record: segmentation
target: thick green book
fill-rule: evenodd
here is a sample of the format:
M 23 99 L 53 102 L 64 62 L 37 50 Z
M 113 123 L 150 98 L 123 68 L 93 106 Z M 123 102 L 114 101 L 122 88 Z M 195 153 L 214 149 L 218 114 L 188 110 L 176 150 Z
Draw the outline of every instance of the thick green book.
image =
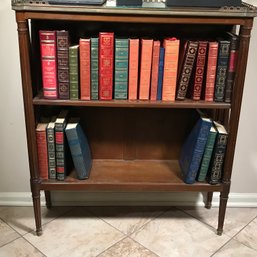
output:
M 75 100 L 79 99 L 79 80 L 78 59 L 78 55 L 79 45 L 76 45 L 69 47 L 69 59 L 70 85 L 70 99 L 74 99 Z
M 201 163 L 200 169 L 199 171 L 197 180 L 200 182 L 204 182 L 206 179 L 206 178 L 210 163 L 214 147 L 217 134 L 217 131 L 214 125 L 213 124 L 210 130 L 205 148 L 203 157 Z
M 98 55 L 98 38 L 91 38 L 91 99 L 94 100 L 98 100 L 98 74 L 99 70 Z
M 128 39 L 115 39 L 115 73 L 114 94 L 114 99 L 127 99 L 128 97 L 128 45 L 129 47 Z

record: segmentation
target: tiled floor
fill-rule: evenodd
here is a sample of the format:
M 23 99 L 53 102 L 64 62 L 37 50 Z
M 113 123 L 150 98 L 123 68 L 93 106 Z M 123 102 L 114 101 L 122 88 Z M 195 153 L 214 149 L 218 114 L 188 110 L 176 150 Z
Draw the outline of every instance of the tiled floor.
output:
M 33 209 L 29 207 L 0 207 L 0 257 L 36 257 L 40 256 L 53 257 L 91 257 L 95 256 L 102 257 L 186 257 L 257 257 L 257 208 L 228 208 L 223 236 L 216 236 L 215 231 L 217 224 L 217 207 L 208 210 L 203 207 L 194 208 L 156 207 L 136 207 L 54 207 L 50 210 L 42 208 L 43 235 L 39 237 L 34 234 L 34 226 Z

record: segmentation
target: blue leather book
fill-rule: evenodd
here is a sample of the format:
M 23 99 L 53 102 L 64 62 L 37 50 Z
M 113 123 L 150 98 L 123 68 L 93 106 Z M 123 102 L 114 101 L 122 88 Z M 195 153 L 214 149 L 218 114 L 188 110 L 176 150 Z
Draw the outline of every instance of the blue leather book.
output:
M 75 168 L 75 171 L 78 179 L 85 179 L 89 177 L 90 172 L 92 164 L 92 161 L 90 149 L 87 138 L 78 122 L 70 122 L 72 123 L 68 123 L 65 130 L 72 157 Z
M 157 95 L 157 100 L 162 100 L 162 88 L 163 80 L 164 64 L 164 57 L 165 49 L 164 47 L 160 47 L 160 56 L 159 63 L 158 78 Z
M 204 151 L 212 123 L 211 119 L 201 116 L 196 123 L 193 128 L 190 132 L 185 141 L 182 147 L 179 162 L 180 167 L 182 171 L 183 177 L 185 183 L 190 184 L 194 183 L 199 170 Z

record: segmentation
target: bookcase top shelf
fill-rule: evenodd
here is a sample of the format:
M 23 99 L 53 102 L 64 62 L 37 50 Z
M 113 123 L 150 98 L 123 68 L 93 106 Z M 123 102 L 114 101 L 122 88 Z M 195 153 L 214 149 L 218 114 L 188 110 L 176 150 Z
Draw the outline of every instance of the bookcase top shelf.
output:
M 151 5 L 144 7 L 116 7 L 115 0 L 107 0 L 106 4 L 102 6 L 98 6 L 86 5 L 82 6 L 74 5 L 55 5 L 49 4 L 47 0 L 12 0 L 12 9 L 18 11 L 54 12 L 69 13 L 91 14 L 95 14 L 130 15 L 162 16 L 181 17 L 221 17 L 253 17 L 257 16 L 257 8 L 252 5 L 244 3 L 238 7 L 232 7 L 212 8 L 186 7 L 162 7 L 158 6 L 154 9 Z

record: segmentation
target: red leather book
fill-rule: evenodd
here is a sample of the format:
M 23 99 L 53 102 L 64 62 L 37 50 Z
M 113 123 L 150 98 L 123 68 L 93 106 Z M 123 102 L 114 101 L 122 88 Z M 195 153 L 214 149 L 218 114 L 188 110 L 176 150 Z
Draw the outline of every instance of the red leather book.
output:
M 152 59 L 153 43 L 153 39 L 142 39 L 141 42 L 141 54 L 140 73 L 139 92 L 139 99 L 142 100 L 149 100 L 150 90 L 151 69 Z
M 46 129 L 48 124 L 46 123 L 39 123 L 36 128 L 36 132 L 37 150 L 38 161 L 39 177 L 42 179 L 48 179 L 48 157 L 47 140 Z
M 201 95 L 202 87 L 204 76 L 205 67 L 207 48 L 208 42 L 206 41 L 200 41 L 199 44 L 197 56 L 195 73 L 194 80 L 194 82 L 192 90 L 192 99 L 195 100 L 200 100 Z
M 162 96 L 162 100 L 167 101 L 174 101 L 175 99 L 176 90 L 177 76 L 178 67 L 179 47 L 180 42 L 178 39 L 174 38 L 169 38 L 164 40 L 165 55 L 164 58 L 164 70 L 163 81 Z
M 160 41 L 154 41 L 153 44 L 153 48 L 152 65 L 151 83 L 150 96 L 150 100 L 157 100 L 157 95 L 158 77 L 159 64 L 160 52 Z
M 81 100 L 90 100 L 91 84 L 91 76 L 90 56 L 90 39 L 80 39 L 79 44 L 80 64 L 80 94 Z
M 56 45 L 56 32 L 54 31 L 47 31 L 41 30 L 40 32 L 39 30 L 40 44 L 41 56 L 42 74 L 43 92 L 43 96 L 46 98 L 53 99 L 57 99 L 58 98 L 57 77 L 57 66 Z
M 131 100 L 137 100 L 138 96 L 138 77 L 139 59 L 139 39 L 129 39 L 129 93 L 128 99 Z
M 99 35 L 99 99 L 102 100 L 111 100 L 113 97 L 113 72 L 114 50 L 114 33 L 112 32 L 100 32 Z
M 207 63 L 206 80 L 205 88 L 204 93 L 204 100 L 207 101 L 213 101 L 214 97 L 214 93 L 216 74 L 217 63 L 218 49 L 218 42 L 214 41 L 216 42 L 209 42 L 208 59 Z

